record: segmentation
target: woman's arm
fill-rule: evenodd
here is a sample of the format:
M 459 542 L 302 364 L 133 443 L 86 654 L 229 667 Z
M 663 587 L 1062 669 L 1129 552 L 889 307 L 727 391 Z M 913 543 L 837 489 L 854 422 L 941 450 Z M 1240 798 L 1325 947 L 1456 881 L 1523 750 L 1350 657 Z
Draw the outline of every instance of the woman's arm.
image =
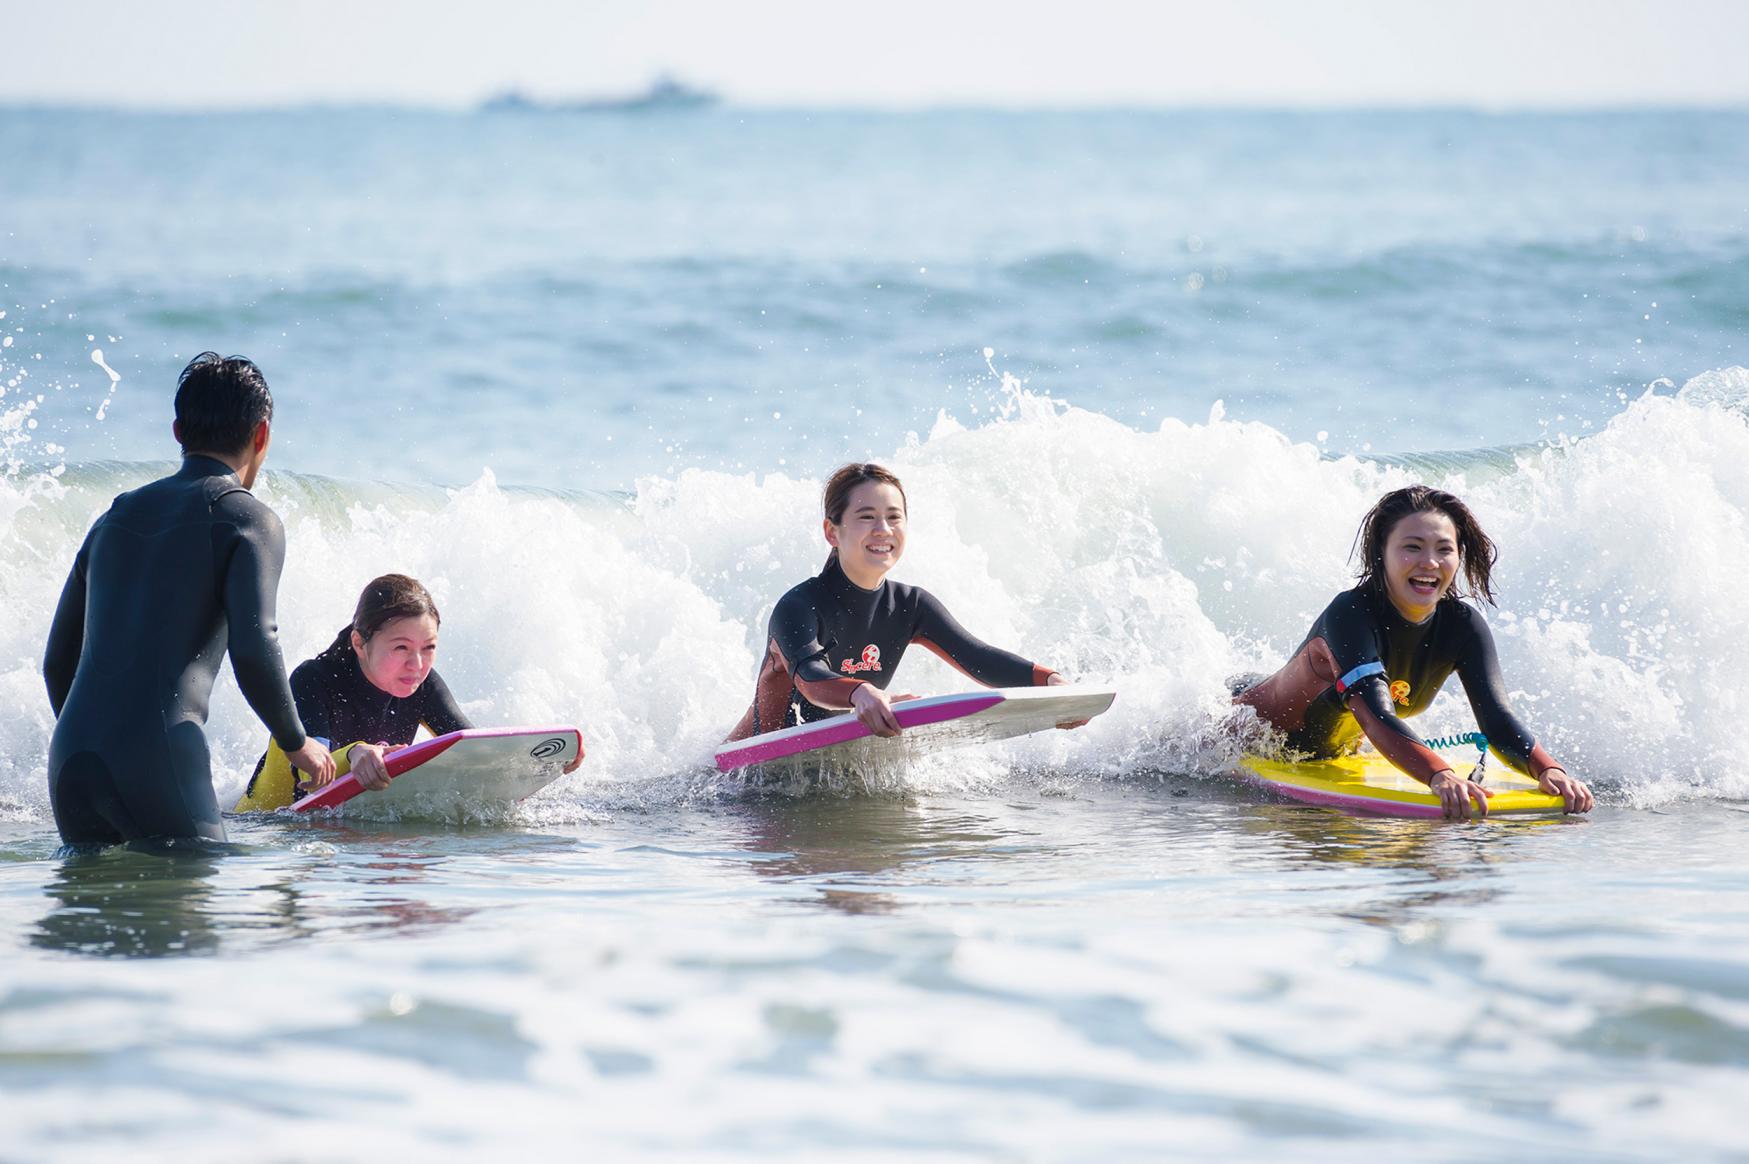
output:
M 1488 740 L 1490 749 L 1514 770 L 1534 777 L 1546 794 L 1562 796 L 1567 812 L 1587 812 L 1594 806 L 1594 798 L 1588 786 L 1572 777 L 1538 742 L 1509 706 L 1492 633 L 1481 613 L 1469 609 L 1469 638 L 1456 666 L 1477 723 Z
M 798 588 L 786 594 L 774 608 L 769 627 L 769 639 L 776 647 L 795 687 L 811 703 L 824 709 L 845 710 L 853 707 L 852 698 L 857 688 L 866 685 L 864 681 L 835 673 L 830 664 L 825 646 L 819 642 L 819 626 L 812 599 Z
M 988 687 L 1046 686 L 1056 672 L 1008 651 L 989 645 L 967 632 L 932 594 L 918 590 L 917 628 L 912 637 L 913 642 L 926 648 L 975 681 Z
M 1546 768 L 1559 766 L 1537 742 L 1532 734 L 1510 708 L 1491 630 L 1479 613 L 1466 607 L 1468 613 L 1466 641 L 1455 667 L 1471 706 L 1477 724 L 1487 738 L 1491 750 L 1516 771 L 1536 777 Z

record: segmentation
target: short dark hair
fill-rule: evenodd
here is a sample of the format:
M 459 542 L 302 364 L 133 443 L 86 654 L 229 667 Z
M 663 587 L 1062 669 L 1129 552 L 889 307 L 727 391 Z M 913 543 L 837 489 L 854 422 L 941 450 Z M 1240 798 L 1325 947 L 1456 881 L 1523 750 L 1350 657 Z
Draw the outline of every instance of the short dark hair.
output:
M 1414 513 L 1427 512 L 1441 513 L 1452 521 L 1456 530 L 1462 571 L 1470 596 L 1493 604 L 1495 599 L 1491 584 L 1491 571 L 1498 558 L 1497 548 L 1465 503 L 1451 493 L 1418 484 L 1386 493 L 1364 518 L 1356 538 L 1356 550 L 1360 558 L 1359 586 L 1383 593 L 1385 582 L 1384 551 L 1391 532 L 1402 519 Z
M 252 361 L 240 356 L 222 357 L 210 350 L 197 355 L 180 373 L 174 407 L 183 452 L 232 453 L 245 448 L 259 423 L 272 420 L 273 398 L 262 372 Z

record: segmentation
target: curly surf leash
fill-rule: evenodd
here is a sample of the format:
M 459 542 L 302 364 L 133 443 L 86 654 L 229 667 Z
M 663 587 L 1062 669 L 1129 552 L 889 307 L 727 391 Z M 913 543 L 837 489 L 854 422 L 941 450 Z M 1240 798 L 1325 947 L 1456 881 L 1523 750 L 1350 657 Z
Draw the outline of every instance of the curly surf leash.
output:
M 1478 756 L 1471 774 L 1468 779 L 1477 784 L 1483 783 L 1488 756 L 1488 740 L 1481 732 L 1468 732 L 1431 738 L 1425 741 L 1427 747 L 1437 750 L 1459 748 L 1468 745 L 1478 748 Z

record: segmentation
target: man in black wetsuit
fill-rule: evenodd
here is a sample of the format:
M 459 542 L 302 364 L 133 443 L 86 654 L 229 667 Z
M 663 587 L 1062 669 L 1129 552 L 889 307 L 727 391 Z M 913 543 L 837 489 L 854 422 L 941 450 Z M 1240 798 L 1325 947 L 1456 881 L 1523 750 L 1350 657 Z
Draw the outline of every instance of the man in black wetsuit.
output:
M 332 773 L 332 760 L 322 743 L 307 738 L 293 704 L 277 639 L 275 600 L 284 557 L 284 530 L 275 514 L 249 492 L 268 453 L 273 398 L 253 362 L 208 352 L 196 357 L 179 377 L 173 430 L 185 456 L 180 472 L 119 496 L 92 528 L 78 553 L 54 616 L 44 660 L 44 675 L 57 721 L 49 752 L 50 799 L 62 839 L 70 845 L 97 845 L 149 839 L 226 838 L 212 784 L 204 725 L 217 670 L 228 648 L 240 690 L 288 755 L 306 771 Z

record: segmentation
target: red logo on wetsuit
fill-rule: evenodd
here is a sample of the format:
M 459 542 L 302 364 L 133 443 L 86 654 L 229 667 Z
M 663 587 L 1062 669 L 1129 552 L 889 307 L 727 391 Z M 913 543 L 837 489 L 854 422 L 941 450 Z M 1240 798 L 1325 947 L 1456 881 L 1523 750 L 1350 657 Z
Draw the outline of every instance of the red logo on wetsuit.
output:
M 1397 704 L 1406 706 L 1410 703 L 1411 688 L 1409 683 L 1403 680 L 1397 680 L 1390 684 L 1390 695 Z
M 880 648 L 872 644 L 864 648 L 860 661 L 845 659 L 841 665 L 841 670 L 847 674 L 869 671 L 881 671 Z

